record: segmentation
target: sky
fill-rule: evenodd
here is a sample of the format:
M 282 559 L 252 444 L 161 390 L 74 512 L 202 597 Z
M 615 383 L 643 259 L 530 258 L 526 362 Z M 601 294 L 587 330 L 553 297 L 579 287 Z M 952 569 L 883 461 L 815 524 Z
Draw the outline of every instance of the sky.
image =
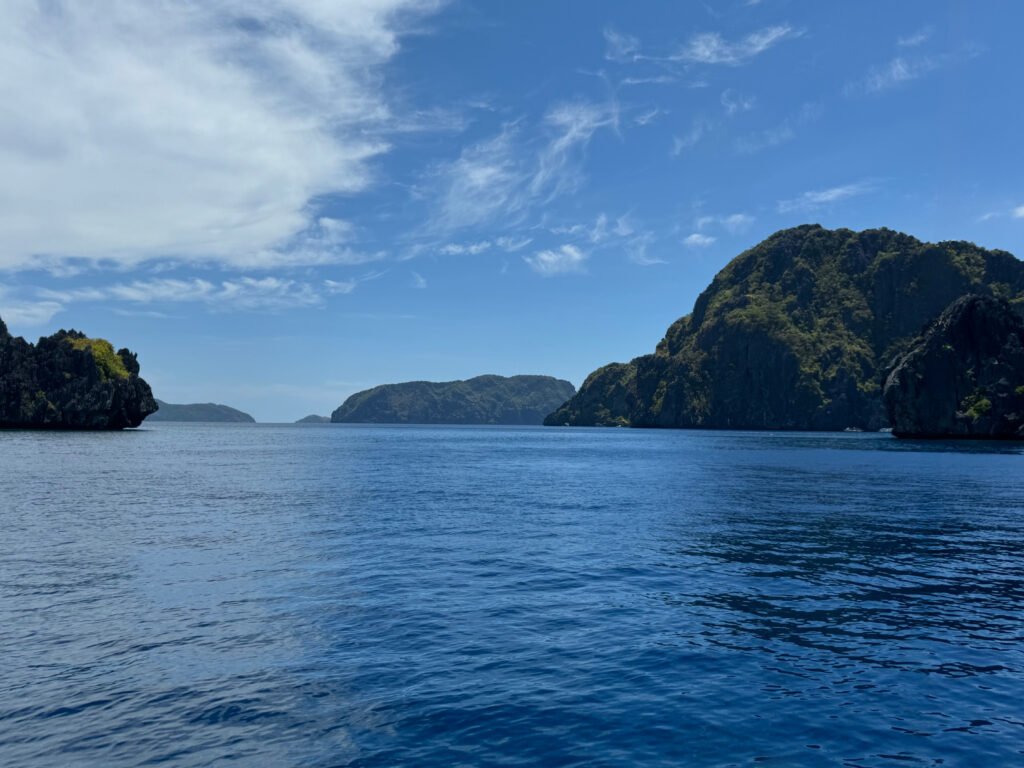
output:
M 1018 2 L 751 0 L 623 3 L 598 0 L 181 0 L 6 0 L 0 6 L 0 315 L 14 333 L 31 339 L 70 327 L 133 349 L 156 396 L 170 402 L 222 402 L 271 422 L 329 413 L 354 392 L 385 382 L 464 379 L 479 374 L 550 374 L 578 384 L 598 366 L 647 353 L 730 259 L 779 229 L 806 223 L 858 229 L 887 226 L 929 241 L 964 239 L 1024 256 L 1023 46 L 1024 5 Z

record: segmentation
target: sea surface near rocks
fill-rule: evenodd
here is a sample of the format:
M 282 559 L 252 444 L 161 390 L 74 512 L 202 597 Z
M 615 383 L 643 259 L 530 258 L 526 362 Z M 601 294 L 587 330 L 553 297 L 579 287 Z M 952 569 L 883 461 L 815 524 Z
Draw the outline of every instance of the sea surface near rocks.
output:
M 165 424 L 133 432 L 103 434 L 0 432 L 0 654 L 0 764 L 14 766 L 479 766 L 1014 765 L 1024 763 L 1024 457 L 1021 445 L 912 443 L 877 434 L 790 434 L 519 428 L 453 428 Z

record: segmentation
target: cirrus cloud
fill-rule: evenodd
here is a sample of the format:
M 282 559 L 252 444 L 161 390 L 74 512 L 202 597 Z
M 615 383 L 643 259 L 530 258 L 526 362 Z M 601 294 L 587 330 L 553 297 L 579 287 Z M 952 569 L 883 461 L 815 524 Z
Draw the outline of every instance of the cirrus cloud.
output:
M 389 127 L 402 127 L 382 91 L 381 67 L 397 53 L 400 36 L 410 20 L 436 8 L 435 0 L 338 0 L 329 4 L 312 0 L 211 0 L 201 3 L 140 3 L 123 0 L 40 3 L 15 0 L 0 5 L 0 144 L 4 149 L 4 172 L 0 180 L 0 267 L 9 270 L 61 264 L 76 259 L 131 265 L 153 259 L 206 262 L 238 267 L 361 261 L 317 217 L 314 202 L 319 195 L 359 193 L 373 181 L 369 160 L 388 149 Z

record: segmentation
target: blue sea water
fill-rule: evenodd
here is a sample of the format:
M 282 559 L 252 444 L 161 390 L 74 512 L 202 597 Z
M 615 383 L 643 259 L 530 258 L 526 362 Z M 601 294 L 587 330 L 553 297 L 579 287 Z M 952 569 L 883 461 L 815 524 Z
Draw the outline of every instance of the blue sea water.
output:
M 553 429 L 166 424 L 114 435 L 0 432 L 0 766 L 820 766 L 1011 766 L 1024 764 L 1024 456 L 1018 445 L 899 442 L 888 436 Z

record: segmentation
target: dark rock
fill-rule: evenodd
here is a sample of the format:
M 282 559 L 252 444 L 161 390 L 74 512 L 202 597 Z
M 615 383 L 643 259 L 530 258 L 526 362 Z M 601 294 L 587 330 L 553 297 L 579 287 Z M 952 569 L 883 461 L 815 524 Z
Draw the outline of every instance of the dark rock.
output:
M 158 407 L 149 386 L 140 376 L 136 355 L 124 348 L 116 352 L 107 340 L 89 338 L 80 332 L 63 330 L 32 345 L 20 337 L 12 337 L 0 319 L 0 427 L 15 428 L 110 430 L 136 427 Z
M 742 429 L 842 430 L 848 427 L 870 431 L 885 427 L 887 420 L 881 392 L 888 366 L 910 343 L 914 336 L 958 297 L 972 293 L 1004 297 L 1015 302 L 1024 302 L 1024 264 L 1007 252 L 985 250 L 966 242 L 924 243 L 908 235 L 885 229 L 858 232 L 807 225 L 776 233 L 730 262 L 696 300 L 692 313 L 672 324 L 653 354 L 637 357 L 626 367 L 606 366 L 590 376 L 577 394 L 545 420 L 550 425 L 628 424 L 633 426 Z
M 952 303 L 899 359 L 886 380 L 883 397 L 896 437 L 1024 439 L 1024 322 L 1006 301 L 980 296 L 966 296 Z
M 572 396 L 575 390 L 570 382 L 546 376 L 520 376 L 506 377 L 486 375 L 466 380 L 439 383 L 422 381 L 378 386 L 351 396 L 332 414 L 331 421 L 337 423 L 483 424 L 540 425 L 545 415 Z
M 255 419 L 251 415 L 225 405 L 210 403 L 180 404 L 170 404 L 157 399 L 159 411 L 147 419 L 152 422 L 196 422 L 219 423 L 254 423 Z
M 590 374 L 582 386 L 579 394 L 554 413 L 547 416 L 543 423 L 548 426 L 560 426 L 566 423 L 582 426 L 625 426 L 629 424 L 626 414 L 632 413 L 636 406 L 636 366 L 632 364 L 612 363 Z

